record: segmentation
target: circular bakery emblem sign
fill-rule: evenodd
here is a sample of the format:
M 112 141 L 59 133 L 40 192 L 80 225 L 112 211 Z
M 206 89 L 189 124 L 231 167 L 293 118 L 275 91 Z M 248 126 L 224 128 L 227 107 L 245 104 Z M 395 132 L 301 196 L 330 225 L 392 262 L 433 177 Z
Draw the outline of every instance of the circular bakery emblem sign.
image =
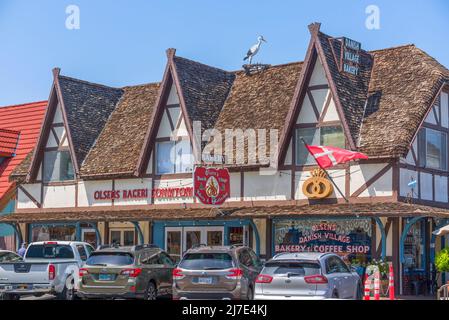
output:
M 220 205 L 224 203 L 226 199 L 230 197 L 230 176 L 228 170 L 224 168 L 218 169 L 219 168 L 203 167 L 196 167 L 194 171 L 194 195 L 201 203 L 209 205 Z
M 214 198 L 216 198 L 218 195 L 220 190 L 218 181 L 217 180 L 214 176 L 210 176 L 207 181 L 206 184 L 206 192 L 207 196 Z

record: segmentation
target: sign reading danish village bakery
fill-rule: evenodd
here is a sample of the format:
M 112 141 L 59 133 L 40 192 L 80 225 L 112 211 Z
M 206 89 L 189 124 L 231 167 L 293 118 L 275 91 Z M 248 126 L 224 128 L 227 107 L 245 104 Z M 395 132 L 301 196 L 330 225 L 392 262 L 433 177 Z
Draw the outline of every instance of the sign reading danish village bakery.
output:
M 230 197 L 230 177 L 229 173 L 227 169 L 222 169 L 202 167 L 196 167 L 194 173 L 194 193 L 196 197 L 201 203 L 209 205 L 220 205 L 224 203 L 226 199 Z
M 357 258 L 363 260 L 369 259 L 371 252 L 371 220 L 359 218 L 358 219 L 344 220 L 333 219 L 325 220 L 312 219 L 284 220 L 274 221 L 275 239 L 274 248 L 276 253 L 283 252 L 330 252 L 345 256 L 351 259 Z

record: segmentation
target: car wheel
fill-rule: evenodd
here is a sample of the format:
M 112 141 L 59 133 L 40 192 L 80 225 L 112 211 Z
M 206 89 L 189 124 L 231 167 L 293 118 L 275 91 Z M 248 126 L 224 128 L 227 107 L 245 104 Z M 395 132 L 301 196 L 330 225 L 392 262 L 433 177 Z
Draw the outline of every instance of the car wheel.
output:
M 252 287 L 248 287 L 248 291 L 246 295 L 246 300 L 254 300 L 254 291 Z
M 152 282 L 150 282 L 147 287 L 145 291 L 145 294 L 144 299 L 147 300 L 156 300 L 157 296 L 157 290 L 156 285 Z
M 76 298 L 74 287 L 74 281 L 72 278 L 71 280 L 67 279 L 66 284 L 64 287 L 63 291 L 61 292 L 59 297 L 61 300 L 65 300 L 70 301 L 77 299 Z M 70 286 L 68 289 L 68 285 Z
M 335 289 L 332 294 L 332 298 L 334 299 L 338 299 L 339 297 L 338 293 Z

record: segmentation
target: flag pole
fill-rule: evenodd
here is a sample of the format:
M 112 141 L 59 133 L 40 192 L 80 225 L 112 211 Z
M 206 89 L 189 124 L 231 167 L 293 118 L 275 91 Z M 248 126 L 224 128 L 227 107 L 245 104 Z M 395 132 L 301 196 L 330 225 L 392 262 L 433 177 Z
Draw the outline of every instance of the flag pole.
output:
M 332 178 L 329 174 L 326 169 L 321 166 L 315 157 L 310 151 L 307 147 L 307 143 L 305 141 L 301 136 L 300 138 L 301 140 L 304 144 L 307 150 L 312 156 L 315 160 L 318 165 L 325 173 L 327 177 L 332 183 L 336 189 L 347 203 L 349 203 L 349 201 L 340 189 Z

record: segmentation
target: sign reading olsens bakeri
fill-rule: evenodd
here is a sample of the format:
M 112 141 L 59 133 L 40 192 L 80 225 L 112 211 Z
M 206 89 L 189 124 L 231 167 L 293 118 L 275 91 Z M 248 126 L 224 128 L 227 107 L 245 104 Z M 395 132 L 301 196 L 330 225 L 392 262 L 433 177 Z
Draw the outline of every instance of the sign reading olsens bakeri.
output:
M 220 205 L 224 203 L 226 199 L 230 197 L 230 177 L 228 169 L 220 168 L 222 169 L 203 167 L 196 167 L 194 171 L 194 195 L 201 203 L 209 205 Z

